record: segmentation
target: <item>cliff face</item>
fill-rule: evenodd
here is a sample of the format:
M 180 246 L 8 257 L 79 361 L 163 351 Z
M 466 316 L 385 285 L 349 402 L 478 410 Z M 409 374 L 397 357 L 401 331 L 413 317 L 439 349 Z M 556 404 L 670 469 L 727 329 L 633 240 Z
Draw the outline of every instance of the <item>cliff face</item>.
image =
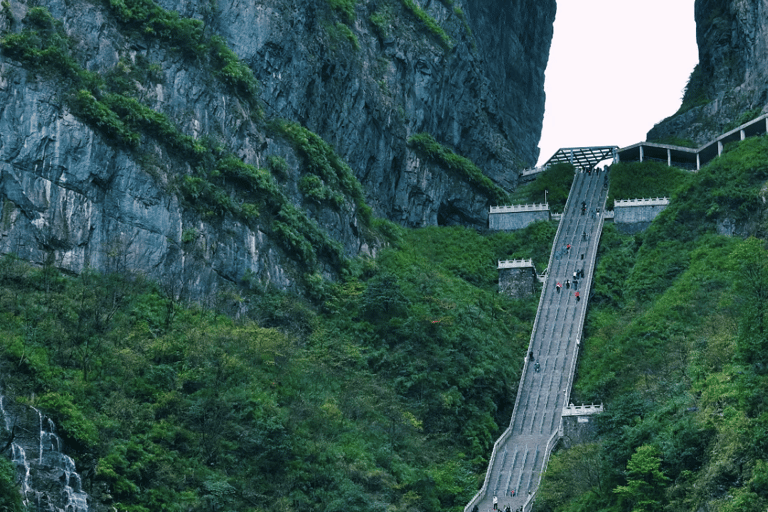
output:
M 476 164 L 499 188 L 515 189 L 519 168 L 536 161 L 544 103 L 543 84 L 555 10 L 554 1 L 517 0 L 512 2 L 451 1 L 357 0 L 162 1 L 159 6 L 147 0 L 70 3 L 54 0 L 31 3 L 15 0 L 3 3 L 0 26 L 5 35 L 0 56 L 0 204 L 0 251 L 79 273 L 85 268 L 137 271 L 199 297 L 226 282 L 248 282 L 288 289 L 317 276 L 333 277 L 347 258 L 375 252 L 379 238 L 365 211 L 366 202 L 377 215 L 407 226 L 463 223 L 484 226 L 490 201 L 487 191 L 408 145 L 409 136 L 425 132 Z M 250 72 L 261 83 L 256 93 L 248 84 Z M 246 73 L 230 57 L 229 51 L 249 67 Z M 34 4 L 51 13 L 47 19 Z
M 765 3 L 760 0 L 696 0 L 695 11 L 700 62 L 692 74 L 680 112 L 656 125 L 648 134 L 648 140 L 654 140 L 675 137 L 690 139 L 699 144 L 709 141 L 729 127 L 734 127 L 766 111 L 768 103 L 768 14 Z

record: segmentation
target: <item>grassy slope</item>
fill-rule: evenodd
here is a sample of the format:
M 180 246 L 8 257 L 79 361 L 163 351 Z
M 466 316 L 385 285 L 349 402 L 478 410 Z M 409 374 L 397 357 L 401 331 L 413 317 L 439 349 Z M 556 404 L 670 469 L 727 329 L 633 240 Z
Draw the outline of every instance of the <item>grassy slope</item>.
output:
M 626 237 L 608 228 L 604 234 L 575 393 L 575 401 L 605 401 L 608 412 L 600 417 L 597 442 L 555 455 L 538 501 L 541 510 L 574 511 L 578 510 L 763 511 L 768 505 L 768 403 L 764 394 L 768 381 L 765 351 L 768 341 L 763 327 L 768 315 L 768 257 L 763 198 L 768 172 L 768 139 L 761 137 L 745 141 L 695 175 L 672 195 L 672 203 L 645 233 Z M 727 237 L 716 234 L 716 225 L 726 219 L 733 219 L 755 238 Z
M 154 285 L 135 278 L 86 274 L 77 278 L 64 277 L 51 268 L 35 269 L 8 256 L 0 260 L 0 362 L 7 376 L 5 391 L 52 414 L 73 452 L 92 496 L 127 511 L 172 510 L 366 510 L 459 510 L 476 490 L 493 441 L 508 420 L 535 309 L 536 297 L 517 302 L 497 295 L 495 260 L 511 256 L 545 258 L 556 226 L 544 222 L 517 234 L 481 235 L 459 227 L 401 231 L 399 247 L 385 250 L 377 260 L 355 262 L 349 275 L 314 306 L 279 293 L 231 291 L 213 299 L 208 308 L 190 307 L 171 300 Z M 221 313 L 235 312 L 247 303 L 251 313 L 235 321 Z

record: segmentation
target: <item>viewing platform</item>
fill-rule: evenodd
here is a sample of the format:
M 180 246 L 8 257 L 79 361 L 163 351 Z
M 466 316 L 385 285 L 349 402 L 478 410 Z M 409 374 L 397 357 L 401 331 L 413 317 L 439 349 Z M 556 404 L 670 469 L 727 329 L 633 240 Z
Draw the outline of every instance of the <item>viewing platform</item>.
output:
M 618 150 L 615 162 L 629 162 L 636 161 L 643 162 L 648 160 L 666 162 L 668 166 L 673 166 L 685 169 L 697 171 L 716 157 L 721 155 L 726 144 L 743 140 L 750 137 L 768 133 L 768 114 L 764 114 L 727 132 L 698 148 L 689 148 L 680 146 L 648 142 L 640 142 Z

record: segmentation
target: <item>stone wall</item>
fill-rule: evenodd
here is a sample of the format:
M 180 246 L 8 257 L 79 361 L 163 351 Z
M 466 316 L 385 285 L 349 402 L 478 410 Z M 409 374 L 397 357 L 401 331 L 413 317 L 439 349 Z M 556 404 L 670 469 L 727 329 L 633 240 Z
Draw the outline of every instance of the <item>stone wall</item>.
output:
M 550 220 L 550 213 L 548 205 L 520 205 L 522 206 L 496 207 L 491 207 L 489 215 L 489 229 L 503 231 L 511 231 L 523 229 L 534 222 Z
M 597 415 L 586 415 L 584 416 L 564 416 L 562 419 L 562 430 L 563 434 L 560 441 L 564 447 L 569 448 L 575 445 L 580 444 L 588 443 L 595 440 L 596 435 L 597 419 Z
M 614 208 L 614 220 L 620 232 L 627 233 L 636 233 L 642 231 L 647 228 L 650 224 L 669 204 L 669 200 L 665 198 L 657 199 L 642 199 L 626 201 L 616 201 Z
M 505 294 L 511 297 L 518 298 L 529 297 L 535 293 L 536 274 L 534 267 L 522 267 L 520 268 L 503 268 L 499 269 L 499 293 Z

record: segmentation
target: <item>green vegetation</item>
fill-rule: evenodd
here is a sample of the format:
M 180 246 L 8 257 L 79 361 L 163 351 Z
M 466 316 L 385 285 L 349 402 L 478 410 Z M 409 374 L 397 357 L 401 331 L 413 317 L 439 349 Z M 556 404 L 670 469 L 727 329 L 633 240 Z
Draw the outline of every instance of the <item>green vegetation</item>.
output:
M 764 510 L 768 505 L 766 450 L 768 446 L 768 402 L 764 391 L 768 383 L 768 351 L 764 327 L 768 318 L 768 251 L 763 198 L 768 177 L 768 138 L 758 136 L 742 142 L 686 180 L 673 195 L 671 203 L 646 232 L 633 236 L 619 234 L 609 225 L 603 233 L 573 402 L 605 402 L 607 412 L 597 418 L 598 436 L 595 443 L 557 453 L 551 464 L 536 506 L 545 511 L 603 510 L 610 511 L 650 510 L 685 511 L 706 509 L 727 512 Z M 725 221 L 734 223 L 743 237 L 729 237 L 716 234 Z M 576 484 L 577 474 L 588 475 Z
M 177 12 L 165 10 L 152 0 L 109 0 L 108 5 L 119 21 L 127 28 L 134 30 L 146 37 L 155 38 L 172 45 L 172 49 L 179 51 L 187 57 L 200 59 L 207 56 L 216 76 L 236 93 L 240 94 L 244 99 L 249 100 L 257 93 L 258 85 L 249 67 L 241 61 L 221 37 L 216 35 L 209 38 L 205 36 L 205 24 L 201 20 L 180 17 Z
M 326 0 L 332 9 L 341 15 L 344 23 L 353 24 L 356 18 L 355 9 L 358 0 Z
M 250 223 L 261 217 L 261 211 L 267 214 L 266 225 L 270 226 L 291 257 L 302 263 L 308 273 L 312 273 L 320 258 L 328 258 L 338 269 L 345 261 L 340 244 L 334 240 L 300 209 L 292 204 L 268 170 L 256 168 L 231 155 L 221 157 L 211 168 L 198 167 L 194 174 L 181 177 L 178 181 L 178 188 L 190 208 L 195 209 L 205 218 L 230 214 Z M 318 194 L 329 194 L 329 196 L 313 197 L 314 190 L 308 191 L 310 199 L 341 201 L 340 197 L 323 188 Z
M 409 138 L 407 142 L 410 147 L 430 160 L 454 172 L 477 188 L 484 192 L 496 204 L 504 204 L 509 195 L 502 189 L 493 183 L 472 161 L 457 154 L 449 148 L 439 143 L 428 133 L 420 133 Z
M 369 16 L 369 20 L 373 26 L 374 30 L 381 39 L 387 39 L 390 35 L 390 31 L 393 26 L 395 21 L 395 17 L 392 6 L 388 4 L 380 4 L 374 12 Z
M 453 47 L 453 43 L 451 39 L 441 26 L 418 5 L 412 0 L 400 0 L 403 4 L 423 25 L 433 36 L 437 38 L 441 45 L 445 49 L 450 49 Z
M 550 166 L 547 170 L 538 175 L 534 181 L 518 188 L 511 197 L 513 204 L 523 204 L 544 203 L 546 190 L 546 200 L 549 204 L 551 211 L 563 212 L 575 175 L 575 170 L 572 164 L 562 163 Z
M 699 63 L 697 64 L 691 74 L 685 88 L 682 103 L 675 115 L 680 115 L 694 108 L 708 104 L 711 100 L 708 94 L 708 81 Z
M 183 152 L 187 157 L 193 160 L 207 152 L 207 148 L 193 137 L 183 134 L 168 118 L 165 114 L 156 111 L 132 98 L 117 94 L 108 94 L 103 96 L 100 107 L 105 109 L 105 116 L 109 117 L 116 114 L 121 121 L 137 131 L 141 131 L 149 135 L 176 150 Z M 96 101 L 91 95 L 91 101 Z M 86 90 L 80 92 L 88 94 Z M 99 122 L 97 116 L 94 121 Z
M 542 258 L 547 254 L 556 226 L 542 222 L 519 233 L 484 236 L 465 228 L 432 228 L 410 232 L 394 226 L 400 247 L 384 250 L 376 260 L 355 260 L 345 280 L 321 290 L 326 298 L 316 310 L 295 297 L 270 291 L 225 290 L 206 299 L 207 308 L 186 305 L 189 298 L 162 294 L 166 284 L 153 285 L 136 276 L 100 275 L 89 272 L 75 278 L 63 276 L 50 267 L 33 268 L 11 256 L 0 256 L 0 367 L 7 376 L 3 391 L 46 410 L 74 452 L 86 489 L 110 488 L 110 506 L 127 511 L 172 510 L 340 510 L 351 511 L 427 509 L 459 512 L 477 488 L 493 441 L 510 416 L 520 369 L 504 362 L 522 359 L 535 313 L 536 299 L 511 300 L 496 293 L 496 260 L 512 256 Z M 241 311 L 243 303 L 249 306 L 236 322 L 223 313 Z
M 727 132 L 736 128 L 751 121 L 756 118 L 762 114 L 762 107 L 756 107 L 756 108 L 743 112 L 740 116 L 729 123 L 723 128 L 723 132 Z
M 273 122 L 273 129 L 288 139 L 298 153 L 302 156 L 307 172 L 311 173 L 321 180 L 323 186 L 329 189 L 329 198 L 338 198 L 338 191 L 351 197 L 357 207 L 357 213 L 366 224 L 370 224 L 372 216 L 371 208 L 366 205 L 361 184 L 349 166 L 336 153 L 330 145 L 317 135 L 297 123 L 281 120 Z M 325 191 L 322 195 L 326 195 Z
M 629 199 L 667 197 L 671 197 L 675 191 L 689 183 L 693 180 L 693 174 L 674 167 L 669 167 L 664 163 L 652 161 L 632 162 L 615 164 L 611 167 L 609 195 L 607 201 L 607 209 L 613 209 L 615 199 Z
M 109 0 L 108 4 L 121 22 L 145 35 L 157 37 L 174 45 L 178 49 L 192 56 L 199 56 L 205 51 L 206 46 L 203 40 L 204 24 L 201 20 L 180 17 L 177 12 L 165 10 L 152 0 Z
M 11 22 L 15 21 L 12 10 L 10 4 L 8 0 L 3 0 L 0 3 L 0 12 Z
M 0 510 L 11 512 L 24 512 L 25 508 L 23 505 L 20 492 L 16 484 L 17 479 L 16 474 L 15 467 L 11 460 L 5 457 L 0 457 Z
M 130 129 L 116 113 L 100 102 L 87 90 L 79 90 L 72 102 L 73 110 L 81 117 L 90 124 L 98 129 L 110 139 L 123 145 L 134 148 L 139 146 L 141 138 L 140 134 Z
M 220 36 L 215 35 L 210 38 L 209 47 L 212 63 L 216 75 L 235 92 L 245 99 L 252 101 L 258 92 L 259 85 L 254 77 L 251 69 L 237 57 L 237 56 Z
M 18 60 L 37 72 L 49 75 L 58 75 L 71 90 L 77 90 L 83 88 L 91 90 L 100 85 L 100 80 L 97 74 L 86 71 L 72 57 L 72 43 L 67 36 L 63 28 L 61 21 L 54 19 L 46 9 L 41 7 L 34 7 L 29 10 L 24 20 L 25 28 L 19 33 L 4 33 L 0 41 L 0 46 L 9 57 Z
M 131 95 L 137 92 L 136 81 L 140 79 L 157 82 L 160 78 L 157 67 L 138 58 L 135 66 L 123 61 L 103 76 L 83 69 L 72 57 L 72 44 L 64 32 L 60 21 L 55 20 L 45 8 L 32 8 L 24 21 L 25 29 L 18 34 L 7 34 L 0 40 L 3 50 L 32 69 L 55 74 L 64 79 L 69 88 L 63 91 L 74 113 L 122 148 L 138 151 L 145 137 L 151 138 L 171 152 L 184 158 L 193 170 L 191 174 L 173 177 L 170 181 L 189 206 L 207 219 L 231 215 L 251 224 L 258 220 L 274 233 L 290 255 L 304 264 L 309 275 L 322 257 L 326 259 L 339 269 L 345 261 L 340 244 L 333 240 L 301 210 L 290 202 L 269 171 L 246 164 L 209 138 L 198 140 L 183 133 L 166 115 L 147 106 Z M 258 88 L 249 68 L 242 63 L 220 37 L 205 38 L 199 20 L 187 20 L 164 10 L 150 0 L 111 0 L 110 5 L 123 24 L 147 34 L 186 48 L 189 54 L 201 58 L 209 54 L 214 74 L 226 85 L 251 102 Z M 305 178 L 299 186 L 309 200 L 328 202 L 338 209 L 345 203 L 344 194 L 351 197 L 358 215 L 366 225 L 370 225 L 372 212 L 365 202 L 360 184 L 347 164 L 318 136 L 294 123 L 274 122 L 279 134 L 287 138 L 304 158 L 310 172 L 316 174 L 316 178 Z M 268 160 L 269 168 L 282 177 L 288 176 L 285 159 L 274 157 Z
M 468 37 L 472 40 L 473 48 L 476 44 L 471 29 L 469 26 L 466 16 L 462 9 L 457 5 L 455 4 L 454 0 L 440 0 L 446 7 L 450 9 L 460 19 Z
M 339 22 L 336 23 L 324 25 L 327 33 L 334 43 L 343 42 L 350 44 L 355 51 L 360 49 L 359 41 L 356 35 L 346 24 Z M 334 44 L 334 50 L 336 47 Z

